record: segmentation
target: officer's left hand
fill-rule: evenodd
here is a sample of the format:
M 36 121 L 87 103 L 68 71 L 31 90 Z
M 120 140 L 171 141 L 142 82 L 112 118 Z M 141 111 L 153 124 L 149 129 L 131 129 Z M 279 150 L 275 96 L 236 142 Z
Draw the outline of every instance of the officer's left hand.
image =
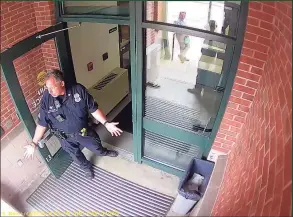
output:
M 111 134 L 112 136 L 116 135 L 114 136 L 120 136 L 123 131 L 117 127 L 115 126 L 119 124 L 118 122 L 109 122 L 111 123 L 106 123 L 105 128 L 106 126 L 106 128 Z

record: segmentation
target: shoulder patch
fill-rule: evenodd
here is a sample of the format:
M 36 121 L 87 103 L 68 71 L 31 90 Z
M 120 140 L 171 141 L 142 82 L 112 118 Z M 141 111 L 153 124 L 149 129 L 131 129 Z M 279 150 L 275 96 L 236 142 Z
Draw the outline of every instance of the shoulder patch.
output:
M 75 102 L 80 102 L 81 100 L 80 96 L 77 92 L 76 94 L 75 92 L 74 97 Z

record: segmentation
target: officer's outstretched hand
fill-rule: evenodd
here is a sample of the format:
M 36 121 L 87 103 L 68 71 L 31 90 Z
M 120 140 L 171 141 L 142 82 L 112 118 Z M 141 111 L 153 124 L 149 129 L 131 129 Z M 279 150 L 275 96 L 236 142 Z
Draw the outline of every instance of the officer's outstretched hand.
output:
M 106 123 L 105 125 L 106 129 L 111 133 L 112 136 L 116 135 L 114 136 L 120 136 L 123 131 L 116 126 L 120 123 L 116 122 L 109 122 L 111 123 Z
M 24 155 L 24 156 L 26 159 L 31 158 L 33 158 L 34 152 L 36 147 L 33 143 L 29 145 L 26 145 L 24 148 L 26 149 Z

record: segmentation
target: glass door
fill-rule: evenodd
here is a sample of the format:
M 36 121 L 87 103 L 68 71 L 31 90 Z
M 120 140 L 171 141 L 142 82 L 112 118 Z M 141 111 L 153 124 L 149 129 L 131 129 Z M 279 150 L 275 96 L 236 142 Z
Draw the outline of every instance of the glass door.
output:
M 235 75 L 231 71 L 231 65 L 237 41 L 238 27 L 238 21 L 240 17 L 240 2 L 229 3 L 225 2 L 177 2 L 173 1 L 155 2 L 136 3 L 136 24 L 138 60 L 137 64 L 138 82 L 137 96 L 138 102 L 138 123 L 141 127 L 141 141 L 138 153 L 140 161 L 177 173 L 184 171 L 191 159 L 195 157 L 199 158 L 207 157 L 217 130 L 230 93 L 233 79 Z M 227 83 L 229 77 L 231 81 Z
M 3 76 L 8 88 L 19 118 L 20 119 L 31 139 L 34 135 L 36 124 L 31 112 L 32 111 L 39 109 L 41 97 L 44 91 L 44 83 L 42 79 L 44 77 L 45 65 L 38 62 L 41 45 L 46 42 L 49 42 L 49 46 L 56 47 L 58 54 L 58 58 L 59 68 L 64 72 L 66 83 L 70 83 L 75 82 L 75 78 L 72 63 L 69 45 L 66 40 L 66 32 L 62 31 L 68 26 L 64 23 L 58 23 L 31 36 L 19 42 L 1 53 L 1 67 L 3 72 Z M 43 142 L 43 147 L 38 147 L 38 150 L 45 163 L 51 172 L 56 178 L 60 177 L 70 164 L 72 161 L 71 157 L 64 151 L 63 151 L 57 138 L 46 132 Z M 26 66 L 23 60 L 30 61 L 34 61 L 35 65 L 34 67 L 30 68 L 31 73 L 25 79 L 30 79 L 30 87 L 35 85 L 38 87 L 37 94 L 38 97 L 33 100 L 29 99 L 29 97 L 24 95 L 23 89 L 27 89 L 27 86 L 22 87 L 20 83 L 24 83 L 23 77 L 17 77 L 16 68 L 20 68 Z M 36 93 L 30 93 L 31 95 Z

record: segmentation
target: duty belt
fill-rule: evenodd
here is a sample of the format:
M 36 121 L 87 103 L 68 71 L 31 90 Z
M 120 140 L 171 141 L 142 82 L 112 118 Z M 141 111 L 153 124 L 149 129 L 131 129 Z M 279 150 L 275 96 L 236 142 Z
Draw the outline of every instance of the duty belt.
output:
M 58 138 L 63 139 L 65 140 L 69 138 L 73 138 L 78 135 L 86 136 L 87 134 L 87 129 L 85 128 L 83 128 L 80 132 L 76 133 L 66 133 L 57 129 L 51 129 L 51 133 L 57 137 Z

